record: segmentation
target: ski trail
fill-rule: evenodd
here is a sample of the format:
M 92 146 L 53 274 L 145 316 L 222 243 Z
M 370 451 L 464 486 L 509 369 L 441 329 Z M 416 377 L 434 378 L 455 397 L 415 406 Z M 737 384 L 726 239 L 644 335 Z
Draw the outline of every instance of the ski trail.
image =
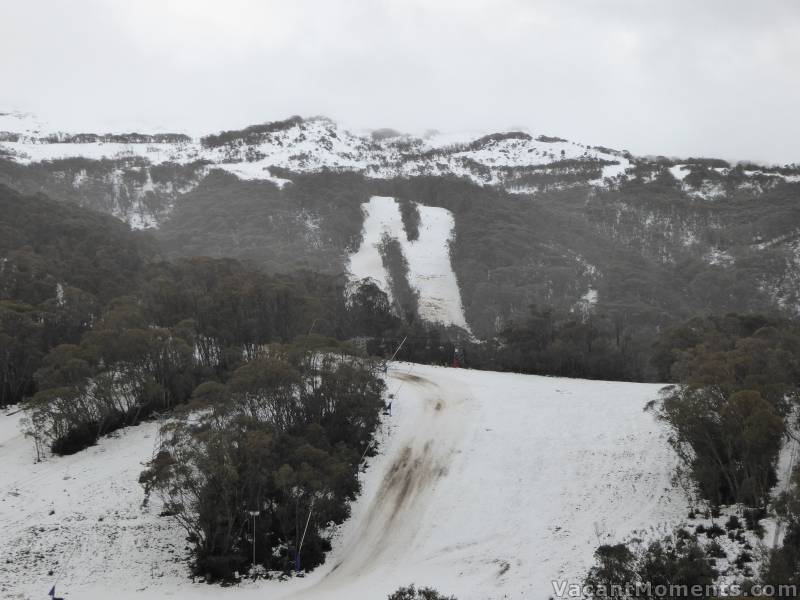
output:
M 347 586 L 367 574 L 375 575 L 375 571 L 393 572 L 394 568 L 409 561 L 408 553 L 413 552 L 416 538 L 421 534 L 420 527 L 434 492 L 442 481 L 456 465 L 462 441 L 474 424 L 470 407 L 475 401 L 467 388 L 455 381 L 448 381 L 446 388 L 425 377 L 397 371 L 390 374 L 389 383 L 390 392 L 402 385 L 404 392 L 394 402 L 395 418 L 389 420 L 396 431 L 383 441 L 386 445 L 380 457 L 373 460 L 371 468 L 381 471 L 371 473 L 370 480 L 380 482 L 371 489 L 366 489 L 351 521 L 354 525 L 344 532 L 339 549 L 331 559 L 331 568 L 315 585 L 300 591 L 290 598 L 330 597 L 331 591 Z
M 393 197 L 372 196 L 362 207 L 364 218 L 361 243 L 358 249 L 348 257 L 347 271 L 351 282 L 370 278 L 393 300 L 393 292 L 390 278 L 379 249 L 385 235 L 396 240 L 408 265 L 407 282 L 419 295 L 419 316 L 430 322 L 457 326 L 469 331 L 469 326 L 465 319 L 462 301 L 456 276 L 452 267 L 450 255 L 450 243 L 455 231 L 455 221 L 451 212 L 443 208 L 416 204 L 420 216 L 419 237 L 414 241 L 408 240 L 397 200 Z

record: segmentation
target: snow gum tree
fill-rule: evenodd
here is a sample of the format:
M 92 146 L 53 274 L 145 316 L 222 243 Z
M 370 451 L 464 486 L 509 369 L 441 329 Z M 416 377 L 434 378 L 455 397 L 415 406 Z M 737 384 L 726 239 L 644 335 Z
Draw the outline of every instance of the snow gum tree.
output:
M 769 500 L 769 492 L 776 480 L 775 465 L 787 428 L 798 401 L 800 335 L 796 326 L 774 327 L 764 319 L 734 316 L 690 322 L 683 329 L 670 332 L 658 355 L 669 372 L 684 383 L 664 389 L 658 406 L 658 414 L 671 428 L 673 445 L 687 467 L 702 496 L 715 505 L 738 503 L 763 508 Z
M 383 405 L 382 394 L 384 387 L 375 363 L 335 352 L 288 346 L 273 347 L 235 371 L 227 382 L 206 382 L 195 390 L 192 401 L 162 428 L 163 447 L 140 479 L 147 493 L 155 492 L 163 502 L 166 513 L 174 516 L 187 531 L 194 547 L 195 571 L 211 580 L 231 580 L 254 562 L 270 571 L 313 567 L 320 563 L 330 546 L 325 531 L 349 516 L 348 504 L 358 492 L 357 470 L 362 456 L 367 452 Z

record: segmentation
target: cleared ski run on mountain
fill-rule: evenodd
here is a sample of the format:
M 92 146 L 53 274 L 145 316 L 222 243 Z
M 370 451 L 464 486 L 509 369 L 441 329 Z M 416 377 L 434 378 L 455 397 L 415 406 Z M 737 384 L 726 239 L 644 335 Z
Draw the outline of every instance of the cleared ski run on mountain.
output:
M 419 293 L 419 315 L 429 322 L 458 326 L 468 330 L 456 277 L 451 265 L 449 247 L 455 226 L 453 216 L 448 210 L 440 207 L 417 205 L 420 217 L 419 238 L 413 241 L 408 240 L 397 201 L 391 197 L 373 196 L 368 202 L 363 204 L 364 221 L 361 245 L 349 258 L 348 270 L 352 281 L 370 278 L 376 282 L 380 288 L 392 297 L 391 285 L 379 248 L 384 236 L 398 241 L 408 266 L 407 278 L 409 285 Z

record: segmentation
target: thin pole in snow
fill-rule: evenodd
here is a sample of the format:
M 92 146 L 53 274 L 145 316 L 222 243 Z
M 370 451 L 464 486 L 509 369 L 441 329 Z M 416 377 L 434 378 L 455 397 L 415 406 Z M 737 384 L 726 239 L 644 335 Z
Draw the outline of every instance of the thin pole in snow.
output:
M 255 569 L 256 561 L 256 520 L 260 513 L 261 512 L 256 510 L 252 510 L 247 512 L 253 519 L 253 552 L 252 565 Z
M 390 359 L 389 362 L 392 362 L 395 358 L 406 341 L 408 337 L 406 335 L 399 345 Z
M 296 555 L 297 559 L 296 570 L 299 571 L 299 562 L 300 554 L 304 541 L 309 524 L 313 509 L 315 498 L 312 498 L 308 515 L 307 519 L 301 539 L 297 551 Z
M 369 451 L 373 444 L 375 440 L 373 439 L 372 439 L 367 446 L 361 457 L 360 462 L 359 460 L 359 465 L 362 463 L 368 451 Z
M 396 389 L 391 395 L 393 397 L 397 395 L 405 383 L 405 380 L 402 380 Z M 406 375 L 410 375 L 416 365 L 416 363 L 412 363 L 411 367 L 409 369 L 406 373 Z

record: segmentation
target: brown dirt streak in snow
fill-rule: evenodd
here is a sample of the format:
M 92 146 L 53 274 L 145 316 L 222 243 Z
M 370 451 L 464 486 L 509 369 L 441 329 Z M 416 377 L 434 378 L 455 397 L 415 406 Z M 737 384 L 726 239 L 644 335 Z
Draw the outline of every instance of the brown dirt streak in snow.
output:
M 454 418 L 458 421 L 463 416 L 458 410 L 454 413 L 450 410 L 453 397 L 436 383 L 426 378 L 408 373 L 395 373 L 392 377 L 427 390 L 418 430 L 413 438 L 399 449 L 386 469 L 379 486 L 357 528 L 351 535 L 341 559 L 322 580 L 310 588 L 306 588 L 300 597 L 304 597 L 315 588 L 331 590 L 345 584 L 348 580 L 362 576 L 382 564 L 381 557 L 388 553 L 396 553 L 388 562 L 403 562 L 402 554 L 410 549 L 417 534 L 417 526 L 427 508 L 427 495 L 432 492 L 437 481 L 447 476 L 450 465 L 457 453 L 456 440 L 446 435 L 441 437 L 438 425 L 433 425 L 434 420 Z
M 354 558 L 348 566 L 348 574 L 358 574 L 368 569 L 387 548 L 386 540 L 394 534 L 399 535 L 408 534 L 405 523 L 418 521 L 417 511 L 421 511 L 424 507 L 421 497 L 424 492 L 432 487 L 433 483 L 447 473 L 447 466 L 433 456 L 434 440 L 428 439 L 421 448 L 410 444 L 404 447 L 385 473 L 379 489 L 362 523 L 356 547 L 370 547 L 368 562 Z M 332 574 L 350 561 L 346 558 L 332 569 Z
M 427 379 L 410 373 L 393 373 L 393 377 L 402 381 L 423 385 L 430 386 L 434 386 L 434 384 Z

